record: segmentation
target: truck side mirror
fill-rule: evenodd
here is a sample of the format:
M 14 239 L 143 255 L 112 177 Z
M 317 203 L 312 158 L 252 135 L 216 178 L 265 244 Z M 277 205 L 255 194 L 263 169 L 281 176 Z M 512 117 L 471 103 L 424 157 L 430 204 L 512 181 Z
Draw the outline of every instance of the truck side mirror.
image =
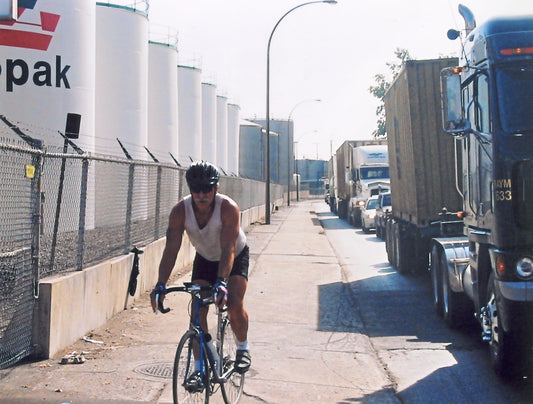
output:
M 458 68 L 452 67 L 441 70 L 441 101 L 442 113 L 443 129 L 450 134 L 461 134 L 467 131 L 471 128 L 470 122 L 463 115 L 461 100 L 461 81 Z

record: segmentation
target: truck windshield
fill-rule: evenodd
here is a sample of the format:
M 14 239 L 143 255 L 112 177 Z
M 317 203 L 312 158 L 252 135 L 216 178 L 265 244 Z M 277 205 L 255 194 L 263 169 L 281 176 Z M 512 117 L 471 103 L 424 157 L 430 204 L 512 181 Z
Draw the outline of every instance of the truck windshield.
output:
M 526 132 L 533 133 L 533 103 L 531 103 L 531 96 L 533 93 L 533 61 L 518 65 L 511 65 L 500 68 L 496 71 L 497 82 L 498 100 L 502 128 L 506 133 L 513 134 Z
M 376 199 L 369 199 L 366 204 L 365 209 L 369 210 L 370 209 L 376 209 L 378 202 L 378 200 Z
M 363 180 L 370 179 L 374 179 L 389 178 L 389 167 L 361 167 L 360 169 L 361 177 Z

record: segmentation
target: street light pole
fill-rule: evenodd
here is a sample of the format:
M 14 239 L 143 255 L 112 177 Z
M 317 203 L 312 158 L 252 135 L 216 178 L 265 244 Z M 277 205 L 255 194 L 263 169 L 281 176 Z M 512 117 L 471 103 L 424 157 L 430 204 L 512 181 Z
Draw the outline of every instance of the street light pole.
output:
M 290 196 L 291 188 L 290 190 L 291 176 L 291 154 L 290 152 L 291 148 L 290 129 L 290 125 L 291 117 L 295 109 L 300 105 L 307 102 L 321 102 L 321 99 L 308 99 L 301 101 L 294 106 L 290 112 L 288 117 L 287 126 L 287 144 L 288 150 L 287 148 L 288 160 L 287 166 L 288 174 L 287 172 L 288 186 L 288 195 L 287 206 L 290 206 Z
M 266 95 L 266 168 L 265 213 L 265 223 L 270 224 L 270 174 L 270 93 L 270 49 L 272 38 L 277 27 L 284 18 L 293 11 L 299 8 L 307 5 L 321 3 L 332 4 L 336 4 L 337 0 L 320 0 L 316 1 L 306 2 L 294 7 L 285 13 L 276 23 L 270 35 L 267 48 Z

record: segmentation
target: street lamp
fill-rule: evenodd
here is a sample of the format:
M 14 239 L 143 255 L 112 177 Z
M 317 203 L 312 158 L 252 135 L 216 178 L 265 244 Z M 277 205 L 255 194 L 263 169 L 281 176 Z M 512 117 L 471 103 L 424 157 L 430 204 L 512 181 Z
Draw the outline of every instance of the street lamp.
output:
M 273 29 L 268 40 L 267 53 L 266 90 L 266 182 L 265 215 L 265 223 L 270 225 L 270 104 L 270 96 L 269 92 L 270 82 L 270 47 L 273 35 L 280 22 L 291 12 L 299 8 L 307 5 L 319 3 L 336 4 L 337 0 L 321 0 L 319 1 L 314 1 L 303 3 L 294 7 L 288 11 L 278 20 Z
M 288 173 L 288 177 L 287 175 L 288 181 L 288 195 L 287 206 L 290 206 L 290 196 L 291 188 L 290 190 L 291 176 L 291 172 L 290 168 L 291 164 L 291 156 L 290 149 L 291 151 L 290 144 L 291 146 L 290 137 L 290 123 L 292 114 L 297 107 L 302 104 L 308 102 L 321 102 L 321 99 L 308 99 L 298 102 L 293 108 L 290 112 L 288 117 L 287 126 L 287 142 L 288 150 L 287 148 L 288 160 L 287 167 Z

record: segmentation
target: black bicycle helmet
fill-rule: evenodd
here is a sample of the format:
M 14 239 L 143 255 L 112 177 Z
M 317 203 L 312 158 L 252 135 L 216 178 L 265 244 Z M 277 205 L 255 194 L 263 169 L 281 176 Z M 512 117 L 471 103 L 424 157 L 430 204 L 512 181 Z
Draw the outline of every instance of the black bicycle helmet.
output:
M 190 165 L 186 172 L 186 180 L 189 188 L 194 188 L 210 186 L 214 186 L 218 184 L 219 178 L 219 173 L 215 166 L 209 163 L 201 161 L 203 162 L 196 162 Z

